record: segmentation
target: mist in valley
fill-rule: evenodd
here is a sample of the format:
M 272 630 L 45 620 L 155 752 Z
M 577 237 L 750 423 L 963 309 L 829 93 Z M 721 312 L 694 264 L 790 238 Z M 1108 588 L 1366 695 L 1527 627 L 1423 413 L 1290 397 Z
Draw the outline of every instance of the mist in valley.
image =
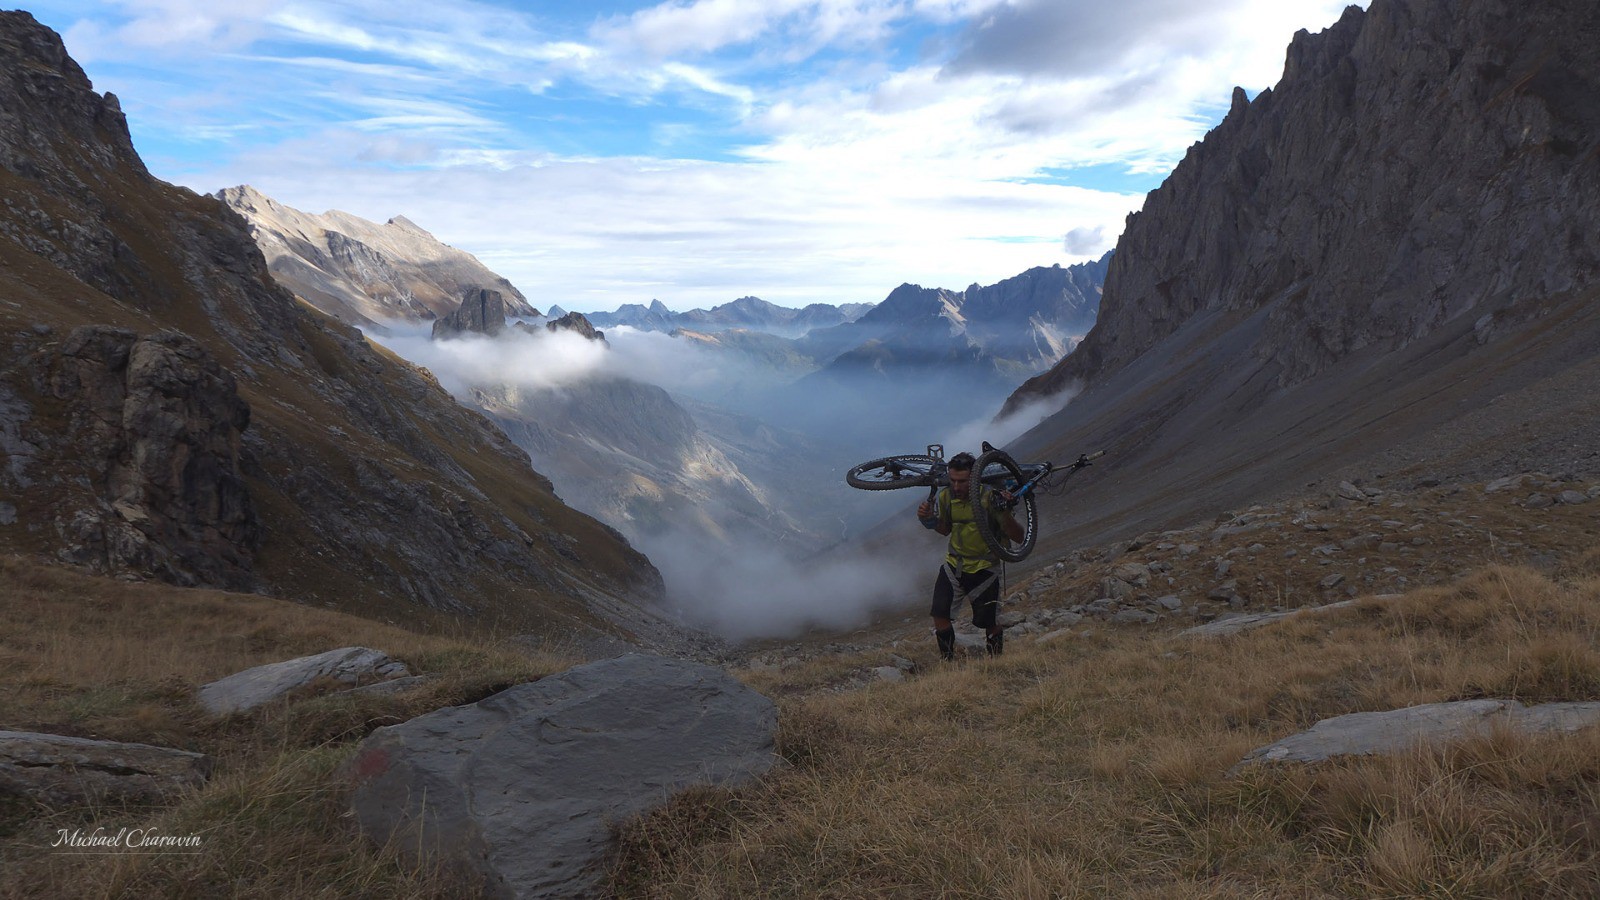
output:
M 1001 421 L 992 420 L 1012 385 L 912 362 L 891 373 L 830 371 L 826 379 L 808 378 L 814 366 L 773 365 L 772 342 L 762 338 L 762 355 L 750 355 L 739 346 L 622 327 L 606 330 L 604 345 L 567 330 L 550 331 L 537 327 L 433 341 L 428 326 L 396 324 L 368 336 L 431 372 L 456 398 L 489 414 L 529 454 L 534 468 L 549 477 L 564 501 L 620 530 L 663 573 L 671 610 L 687 624 L 732 640 L 795 636 L 813 629 L 850 630 L 891 611 L 920 614 L 943 543 L 910 523 L 924 490 L 864 492 L 846 486 L 843 475 L 851 465 L 880 456 L 923 453 L 929 444 L 943 444 L 947 456 L 977 449 L 984 439 L 1001 446 L 1060 408 L 1066 398 L 1030 405 Z

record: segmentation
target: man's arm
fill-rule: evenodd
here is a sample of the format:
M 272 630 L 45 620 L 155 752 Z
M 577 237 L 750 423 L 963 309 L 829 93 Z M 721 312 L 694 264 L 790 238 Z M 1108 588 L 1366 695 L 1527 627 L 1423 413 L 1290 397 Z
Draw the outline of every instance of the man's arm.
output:
M 1021 543 L 1026 536 L 1022 526 L 1014 517 L 1010 509 L 996 509 L 996 516 L 1003 532 L 1012 542 Z M 1013 498 L 1009 492 L 1002 490 L 998 492 L 1004 501 L 1009 501 Z
M 925 521 L 933 516 L 933 506 L 932 502 L 928 500 L 924 500 L 919 506 L 917 512 L 919 520 Z M 951 526 L 949 522 L 945 521 L 941 517 L 939 521 L 933 526 L 933 530 L 942 536 L 948 536 L 951 530 Z
M 1001 513 L 1000 520 L 1003 531 L 1010 540 L 1020 544 L 1026 536 L 1022 526 L 1009 511 Z

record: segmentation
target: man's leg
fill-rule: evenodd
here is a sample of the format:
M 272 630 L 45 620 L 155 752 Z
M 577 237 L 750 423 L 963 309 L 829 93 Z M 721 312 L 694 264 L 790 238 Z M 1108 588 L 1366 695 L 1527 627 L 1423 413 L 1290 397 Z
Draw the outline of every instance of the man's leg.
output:
M 948 660 L 954 660 L 955 634 L 950 616 L 953 597 L 953 590 L 946 577 L 944 569 L 941 567 L 934 587 L 931 613 L 936 640 L 941 658 Z
M 972 597 L 973 615 L 973 625 L 985 629 L 986 639 L 986 649 L 989 656 L 1000 656 L 1003 652 L 1003 628 L 998 621 L 998 615 L 1000 586 L 998 578 L 992 578 L 993 570 L 985 570 L 972 576 L 974 588 L 987 581 L 988 585 L 981 594 Z

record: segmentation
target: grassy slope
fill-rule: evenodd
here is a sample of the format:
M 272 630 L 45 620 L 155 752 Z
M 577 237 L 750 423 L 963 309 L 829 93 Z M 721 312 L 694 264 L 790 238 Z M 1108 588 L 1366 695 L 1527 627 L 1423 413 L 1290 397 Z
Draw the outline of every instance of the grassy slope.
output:
M 1015 897 L 1594 896 L 1600 874 L 1600 729 L 1561 739 L 1504 734 L 1387 759 L 1348 759 L 1320 766 L 1259 769 L 1226 777 L 1244 753 L 1334 714 L 1454 699 L 1507 696 L 1525 701 L 1600 700 L 1600 580 L 1590 576 L 1563 585 L 1526 569 L 1488 568 L 1454 584 L 1225 639 L 1197 641 L 1122 629 L 1084 640 L 1019 645 L 1000 660 L 941 667 L 924 655 L 925 677 L 844 693 L 813 691 L 783 699 L 781 750 L 794 766 L 751 790 L 692 795 L 629 827 L 616 883 L 622 894 L 644 896 Z M 819 660 L 800 670 L 752 676 L 757 687 L 780 693 L 798 680 L 824 684 L 863 660 Z
M 1017 639 L 1002 660 L 937 665 L 925 640 L 908 645 L 924 673 L 904 683 L 842 689 L 864 665 L 886 663 L 892 648 L 750 671 L 745 679 L 781 704 L 780 751 L 792 764 L 745 791 L 695 791 L 625 829 L 613 886 L 621 896 L 978 897 L 1593 896 L 1600 872 L 1600 732 L 1544 739 L 1501 734 L 1397 757 L 1227 773 L 1245 752 L 1335 714 L 1452 699 L 1505 696 L 1533 702 L 1600 698 L 1600 555 L 1571 547 L 1553 577 L 1510 565 L 1481 568 L 1455 582 L 1219 640 L 1180 639 L 1169 629 L 1095 627 L 1090 635 L 1039 643 Z M 7 559 L 1 570 L 0 649 L 1 725 L 179 746 L 215 754 L 219 771 L 207 789 L 169 809 L 41 810 L 12 805 L 0 813 L 0 896 L 35 896 L 41 883 L 61 896 L 458 896 L 464 887 L 433 871 L 413 871 L 357 836 L 335 771 L 370 729 L 562 668 L 571 660 L 529 657 L 491 641 L 426 635 L 266 598 L 96 580 Z M 325 697 L 214 723 L 193 704 L 192 687 L 242 667 L 354 643 L 379 647 L 444 678 L 413 696 L 354 700 Z M 57 828 L 98 824 L 206 835 L 201 855 L 66 857 L 46 849 Z

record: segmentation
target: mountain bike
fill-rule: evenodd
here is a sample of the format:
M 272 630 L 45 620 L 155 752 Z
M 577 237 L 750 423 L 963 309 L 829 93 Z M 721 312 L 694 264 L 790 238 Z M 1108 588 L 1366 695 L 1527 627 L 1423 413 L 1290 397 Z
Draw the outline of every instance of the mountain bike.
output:
M 1069 465 L 1057 467 L 1051 462 L 1018 464 L 1006 451 L 995 448 L 985 441 L 973 467 L 976 476 L 970 480 L 968 499 L 976 506 L 981 504 L 983 487 L 1000 492 L 995 505 L 1003 511 L 1012 511 L 1021 506 L 1020 522 L 1024 533 L 1022 541 L 1010 541 L 988 516 L 976 516 L 976 525 L 985 542 L 1001 560 L 1019 562 L 1031 553 L 1037 540 L 1038 523 L 1037 494 L 1046 489 L 1052 493 L 1060 488 L 1065 479 L 1104 455 L 1104 451 L 1083 455 Z M 928 486 L 930 500 L 936 497 L 938 488 L 948 486 L 948 465 L 943 457 L 943 445 L 929 444 L 924 455 L 902 455 L 874 459 L 851 468 L 844 477 L 850 486 L 865 490 L 889 490 Z M 1059 476 L 1054 484 L 1046 484 L 1052 476 Z

